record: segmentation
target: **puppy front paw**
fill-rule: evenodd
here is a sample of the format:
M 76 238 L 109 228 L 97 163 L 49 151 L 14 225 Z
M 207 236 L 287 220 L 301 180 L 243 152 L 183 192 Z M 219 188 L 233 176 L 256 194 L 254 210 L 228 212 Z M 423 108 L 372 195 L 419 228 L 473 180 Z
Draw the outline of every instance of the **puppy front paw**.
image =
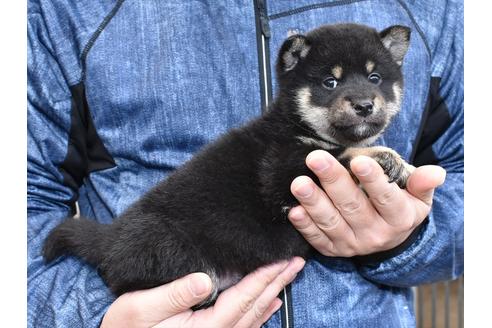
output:
M 384 172 L 388 177 L 389 183 L 396 182 L 399 187 L 405 189 L 408 178 L 415 168 L 404 160 L 403 160 L 399 154 L 390 148 L 379 146 L 374 147 L 362 148 L 348 148 L 340 157 L 340 161 L 348 168 L 350 168 L 349 164 L 351 159 L 359 155 L 364 155 L 373 158 L 382 168 Z
M 402 159 L 400 155 L 393 150 L 385 147 L 376 147 L 378 148 L 382 148 L 384 149 L 374 151 L 371 157 L 383 168 L 384 172 L 388 177 L 389 183 L 396 182 L 399 187 L 405 189 L 408 178 L 415 168 Z

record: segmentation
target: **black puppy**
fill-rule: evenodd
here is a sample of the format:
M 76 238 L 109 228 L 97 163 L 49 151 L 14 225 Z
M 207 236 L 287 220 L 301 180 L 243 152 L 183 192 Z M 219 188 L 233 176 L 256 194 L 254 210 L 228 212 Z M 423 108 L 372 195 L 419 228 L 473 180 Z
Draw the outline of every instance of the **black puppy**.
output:
M 44 245 L 45 260 L 50 261 L 63 254 L 77 255 L 97 267 L 102 277 L 115 294 L 158 286 L 192 272 L 200 271 L 209 274 L 214 284 L 213 300 L 217 294 L 260 266 L 295 256 L 308 257 L 311 247 L 286 218 L 289 209 L 298 204 L 290 192 L 290 183 L 298 175 L 307 175 L 319 182 L 305 164 L 306 155 L 317 148 L 327 150 L 346 165 L 358 154 L 370 155 L 380 163 L 391 180 L 404 187 L 410 168 L 394 151 L 383 147 L 368 147 L 383 131 L 399 109 L 403 82 L 400 67 L 409 44 L 410 30 L 402 26 L 392 26 L 379 33 L 372 28 L 351 24 L 321 26 L 305 35 L 290 36 L 283 44 L 278 55 L 277 68 L 279 93 L 268 113 L 241 128 L 233 130 L 209 145 L 144 196 L 111 224 L 107 226 L 85 218 L 66 220 L 51 232 Z

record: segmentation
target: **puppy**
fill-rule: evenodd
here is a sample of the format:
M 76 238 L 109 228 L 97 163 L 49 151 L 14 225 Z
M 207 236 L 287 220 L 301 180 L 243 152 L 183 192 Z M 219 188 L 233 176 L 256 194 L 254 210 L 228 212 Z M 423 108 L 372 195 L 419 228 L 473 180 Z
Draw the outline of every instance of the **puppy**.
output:
M 362 25 L 342 24 L 320 27 L 304 35 L 293 35 L 282 44 L 277 61 L 278 95 L 267 113 L 243 127 L 231 131 L 209 145 L 134 204 L 111 224 L 104 225 L 85 218 L 69 218 L 53 230 L 45 242 L 43 252 L 47 263 L 64 254 L 78 256 L 95 266 L 106 283 L 116 295 L 135 290 L 150 288 L 167 283 L 189 273 L 200 271 L 209 274 L 215 289 L 208 301 L 213 301 L 220 291 L 230 286 L 258 267 L 295 256 L 308 257 L 312 248 L 287 220 L 288 209 L 298 204 L 290 192 L 290 183 L 298 175 L 308 175 L 319 184 L 317 177 L 305 166 L 305 158 L 312 150 L 325 149 L 347 166 L 354 156 L 362 154 L 372 157 L 382 166 L 390 180 L 404 187 L 411 168 L 393 150 L 383 147 L 369 147 L 385 129 L 399 109 L 403 85 L 401 65 L 409 44 L 410 29 L 402 26 L 392 26 L 380 32 Z

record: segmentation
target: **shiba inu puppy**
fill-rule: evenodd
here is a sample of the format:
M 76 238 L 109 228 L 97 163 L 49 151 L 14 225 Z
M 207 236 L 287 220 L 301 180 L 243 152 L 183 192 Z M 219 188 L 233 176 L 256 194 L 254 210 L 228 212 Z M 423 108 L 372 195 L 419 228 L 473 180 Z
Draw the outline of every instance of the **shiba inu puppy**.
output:
M 269 111 L 259 118 L 240 128 L 231 131 L 207 146 L 107 226 L 85 218 L 69 218 L 52 231 L 44 244 L 44 257 L 48 262 L 64 254 L 79 256 L 97 268 L 103 279 L 115 294 L 162 285 L 189 273 L 201 271 L 211 275 L 215 290 L 209 301 L 215 299 L 218 293 L 260 266 L 295 256 L 309 257 L 311 247 L 286 218 L 290 208 L 298 204 L 290 192 L 290 184 L 298 175 L 307 175 L 319 182 L 305 164 L 305 158 L 312 150 L 325 149 L 347 166 L 353 157 L 362 154 L 372 157 L 382 166 L 390 180 L 404 187 L 411 168 L 393 150 L 383 147 L 369 147 L 385 129 L 399 110 L 403 87 L 401 65 L 409 45 L 410 29 L 402 26 L 392 26 L 380 32 L 360 24 L 324 25 L 304 35 L 292 35 L 282 45 L 278 55 L 277 70 L 279 92 Z

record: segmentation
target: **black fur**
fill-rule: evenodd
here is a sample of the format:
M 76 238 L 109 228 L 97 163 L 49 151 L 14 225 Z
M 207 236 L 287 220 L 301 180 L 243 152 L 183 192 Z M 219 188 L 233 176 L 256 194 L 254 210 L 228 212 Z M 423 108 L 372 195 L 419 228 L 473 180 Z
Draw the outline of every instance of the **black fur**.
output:
M 286 218 L 288 208 L 298 204 L 290 192 L 291 180 L 300 175 L 307 175 L 318 181 L 304 163 L 309 152 L 320 148 L 318 142 L 328 145 L 325 149 L 338 157 L 348 144 L 344 143 L 349 132 L 339 139 L 329 131 L 322 131 L 302 119 L 296 99 L 299 88 L 308 86 L 312 92 L 312 102 L 317 106 L 324 106 L 327 113 L 318 113 L 332 124 L 339 122 L 331 113 L 331 105 L 338 97 L 376 92 L 388 101 L 394 100 L 393 83 L 402 83 L 400 69 L 374 29 L 358 25 L 336 25 L 322 27 L 304 36 L 295 36 L 303 42 L 293 45 L 290 37 L 280 50 L 278 65 L 280 92 L 269 112 L 241 128 L 233 130 L 205 148 L 134 204 L 110 225 L 103 225 L 87 219 L 67 219 L 50 234 L 44 245 L 44 256 L 48 262 L 63 254 L 79 256 L 96 267 L 112 291 L 118 295 L 129 291 L 154 287 L 166 283 L 191 272 L 201 271 L 209 274 L 213 279 L 216 292 L 229 286 L 232 276 L 236 280 L 263 265 L 297 256 L 308 258 L 311 248 Z M 331 91 L 322 87 L 321 83 L 335 63 L 343 68 L 346 78 L 339 90 Z M 369 57 L 385 80 L 379 87 L 368 84 L 364 66 Z M 386 126 L 391 116 L 385 114 L 383 107 L 379 124 Z M 347 112 L 341 119 L 357 124 L 358 118 Z M 333 139 L 325 140 L 322 133 L 327 133 Z M 373 136 L 383 129 L 374 129 Z M 366 141 L 359 136 L 353 140 Z M 310 142 L 298 137 L 309 138 Z

